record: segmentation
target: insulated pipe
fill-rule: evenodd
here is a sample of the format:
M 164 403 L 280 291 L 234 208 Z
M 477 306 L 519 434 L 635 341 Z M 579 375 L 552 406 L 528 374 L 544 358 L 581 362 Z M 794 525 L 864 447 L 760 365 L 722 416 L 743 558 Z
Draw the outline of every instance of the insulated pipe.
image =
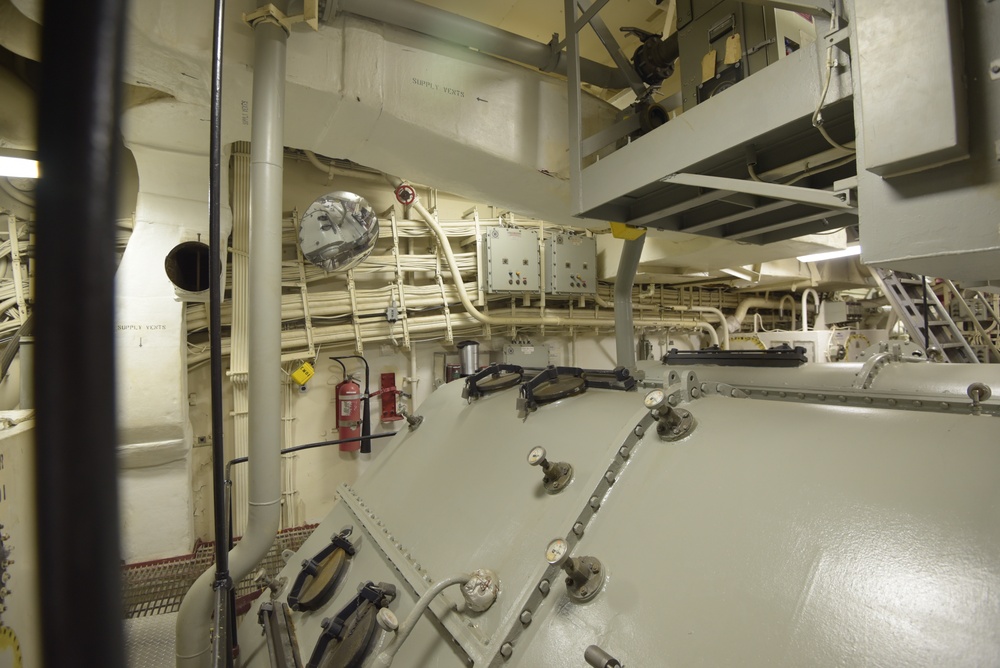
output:
M 310 163 L 317 169 L 326 174 L 329 180 L 332 180 L 334 176 L 334 167 L 325 165 L 319 160 L 314 152 L 309 150 L 304 150 L 304 153 Z
M 327 3 L 328 8 L 334 7 L 341 11 L 410 30 L 520 63 L 533 66 L 543 71 L 565 75 L 567 71 L 567 56 L 562 52 L 554 52 L 551 45 L 538 42 L 516 34 L 411 0 L 340 0 L 340 3 Z M 582 81 L 604 88 L 613 89 L 629 88 L 629 81 L 618 68 L 580 58 L 580 72 Z M 328 9 L 322 20 L 329 22 L 332 17 Z
M 250 312 L 249 363 L 249 425 L 248 520 L 245 535 L 230 554 L 230 571 L 233 582 L 239 582 L 261 561 L 274 541 L 279 526 L 281 486 L 280 470 L 281 414 L 281 242 L 284 103 L 286 48 L 287 35 L 283 28 L 268 19 L 254 25 L 255 46 L 251 159 L 251 233 L 249 299 L 253 306 Z M 206 666 L 211 650 L 209 627 L 212 604 L 213 568 L 200 576 L 183 600 L 177 622 L 177 665 L 190 668 Z
M 35 519 L 37 530 L 38 591 L 24 602 L 38 601 L 38 665 L 52 668 L 125 667 L 122 613 L 118 487 L 115 339 L 115 219 L 126 4 L 125 0 L 95 0 L 84 3 L 45 2 L 43 52 L 45 72 L 40 81 L 38 156 L 45 174 L 38 184 L 35 401 L 37 416 L 35 431 L 34 510 L 24 522 Z M 14 650 L 4 660 L 21 663 Z M 15 580 L 14 591 L 26 591 Z
M 729 324 L 725 315 L 720 309 L 714 307 L 678 305 L 669 307 L 670 309 L 680 311 L 690 311 L 702 313 L 710 313 L 716 316 L 720 322 L 719 332 L 721 332 L 721 348 L 727 351 L 730 347 L 730 335 Z
M 33 208 L 36 206 L 36 200 L 30 195 L 15 188 L 6 177 L 0 176 L 0 189 L 13 199 L 18 202 L 26 206 Z
M 793 296 L 785 294 L 781 299 L 779 305 L 779 313 L 782 318 L 784 315 L 784 304 L 787 299 L 790 303 L 791 319 L 791 330 L 796 330 L 795 317 L 795 301 Z
M 818 311 L 820 304 L 820 300 L 818 294 L 815 289 L 809 288 L 803 291 L 801 301 L 802 299 L 802 308 L 801 312 L 802 320 L 802 331 L 804 332 L 808 331 L 807 303 L 809 294 L 813 296 L 815 305 L 818 313 Z
M 632 288 L 639 264 L 646 237 L 645 233 L 636 238 L 625 240 L 622 249 L 614 291 L 614 302 L 616 349 L 616 365 L 631 370 L 636 370 L 636 357 L 632 303 Z

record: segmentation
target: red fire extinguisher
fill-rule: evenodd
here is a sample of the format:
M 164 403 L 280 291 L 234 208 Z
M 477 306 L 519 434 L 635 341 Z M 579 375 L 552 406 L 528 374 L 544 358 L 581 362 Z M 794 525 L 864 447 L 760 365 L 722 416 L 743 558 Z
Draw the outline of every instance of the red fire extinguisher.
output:
M 357 438 L 361 436 L 362 428 L 362 390 L 360 385 L 354 381 L 353 377 L 349 377 L 335 387 L 337 420 L 336 421 L 340 439 Z M 358 451 L 361 446 L 360 440 L 353 440 L 339 445 L 341 451 Z

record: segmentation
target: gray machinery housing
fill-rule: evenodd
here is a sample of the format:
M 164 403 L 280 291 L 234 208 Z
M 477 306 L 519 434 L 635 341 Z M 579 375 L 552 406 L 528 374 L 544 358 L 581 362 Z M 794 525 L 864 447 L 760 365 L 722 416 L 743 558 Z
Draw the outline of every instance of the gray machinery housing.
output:
M 288 614 L 302 656 L 310 655 L 324 628 L 367 582 L 391 584 L 396 594 L 388 609 L 402 620 L 436 581 L 485 568 L 500 577 L 500 597 L 486 612 L 472 612 L 457 587 L 442 590 L 398 650 L 395 666 L 581 666 L 592 644 L 625 666 L 997 665 L 1000 651 L 1000 453 L 994 433 L 1000 405 L 985 388 L 1000 388 L 1000 371 L 979 365 L 938 365 L 886 350 L 861 363 L 760 369 L 641 362 L 646 377 L 638 391 L 591 389 L 518 416 L 515 385 L 468 402 L 458 382 L 441 387 L 422 405 L 423 427 L 402 431 L 355 485 L 339 487 L 340 501 L 260 600 L 280 607 L 304 562 L 350 525 L 355 552 L 328 604 L 314 611 Z M 255 608 L 240 631 L 244 666 L 270 665 Z M 570 466 L 570 483 L 554 492 L 544 486 L 538 462 L 550 469 Z M 396 631 L 378 629 L 372 638 L 373 657 L 392 644 Z

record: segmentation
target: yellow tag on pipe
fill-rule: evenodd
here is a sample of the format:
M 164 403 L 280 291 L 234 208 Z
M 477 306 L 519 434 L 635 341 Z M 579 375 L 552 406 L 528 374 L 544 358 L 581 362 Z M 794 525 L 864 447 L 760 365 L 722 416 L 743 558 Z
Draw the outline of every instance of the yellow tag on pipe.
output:
M 706 53 L 702 60 L 702 78 L 701 82 L 704 83 L 714 78 L 716 74 L 716 61 L 717 51 L 713 49 Z
M 733 64 L 740 61 L 742 56 L 742 48 L 741 37 L 739 33 L 731 34 L 726 41 L 726 48 L 724 60 L 724 64 Z
M 634 240 L 639 238 L 646 232 L 645 228 L 640 228 L 627 225 L 623 223 L 615 222 L 611 222 L 610 224 L 613 237 L 617 239 L 630 240 Z

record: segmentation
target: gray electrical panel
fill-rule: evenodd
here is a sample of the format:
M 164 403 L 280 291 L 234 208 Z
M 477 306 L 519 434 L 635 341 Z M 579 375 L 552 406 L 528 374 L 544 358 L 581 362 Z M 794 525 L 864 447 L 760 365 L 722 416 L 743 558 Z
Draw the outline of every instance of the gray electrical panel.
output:
M 547 291 L 554 294 L 594 294 L 596 290 L 596 240 L 592 237 L 559 233 L 552 236 L 546 245 Z
M 494 227 L 484 234 L 486 287 L 489 293 L 515 293 L 538 292 L 540 288 L 540 258 L 538 232 L 531 230 L 514 228 Z
M 502 350 L 502 363 L 511 364 L 529 368 L 544 368 L 550 364 L 550 349 L 546 344 L 535 345 L 526 340 L 505 343 Z

